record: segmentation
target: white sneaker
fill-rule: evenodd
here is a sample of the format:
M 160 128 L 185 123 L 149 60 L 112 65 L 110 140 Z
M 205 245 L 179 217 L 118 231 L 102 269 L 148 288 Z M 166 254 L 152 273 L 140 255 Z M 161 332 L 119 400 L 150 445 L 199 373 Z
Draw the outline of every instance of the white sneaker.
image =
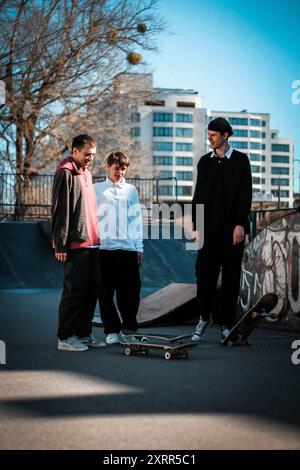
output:
M 80 338 L 81 337 L 77 337 L 77 339 L 80 343 L 92 348 L 99 348 L 104 347 L 106 346 L 105 342 L 99 340 L 92 335 L 89 335 L 91 336 Z
M 115 344 L 119 343 L 119 334 L 115 333 L 111 333 L 106 336 L 106 344 Z
M 64 340 L 58 340 L 58 350 L 65 351 L 81 352 L 84 351 L 88 350 L 87 346 L 78 341 L 77 337 L 74 335 Z

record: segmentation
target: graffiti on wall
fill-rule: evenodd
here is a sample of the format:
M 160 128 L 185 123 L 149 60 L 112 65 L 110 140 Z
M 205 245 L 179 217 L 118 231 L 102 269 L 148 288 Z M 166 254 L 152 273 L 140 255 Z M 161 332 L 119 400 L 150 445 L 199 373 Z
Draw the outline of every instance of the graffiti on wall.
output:
M 279 301 L 269 320 L 274 321 L 282 320 L 288 322 L 293 316 L 292 320 L 300 323 L 300 274 L 300 213 L 295 213 L 279 219 L 272 223 L 258 234 L 253 241 L 246 246 L 244 254 L 242 266 L 241 285 L 240 306 L 242 311 L 246 311 L 264 294 L 270 292 L 275 292 L 279 296 Z

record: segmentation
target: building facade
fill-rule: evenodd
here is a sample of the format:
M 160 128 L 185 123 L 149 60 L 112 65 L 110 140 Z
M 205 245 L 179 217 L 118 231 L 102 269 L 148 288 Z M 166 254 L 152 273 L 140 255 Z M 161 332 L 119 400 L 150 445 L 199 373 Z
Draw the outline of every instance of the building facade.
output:
M 118 77 L 118 85 L 120 93 L 127 93 L 130 76 L 130 86 L 143 91 L 143 98 L 135 101 L 135 105 L 130 107 L 131 119 L 131 135 L 140 149 L 142 157 L 141 161 L 140 176 L 166 178 L 159 185 L 159 194 L 163 196 L 165 200 L 174 200 L 174 178 L 176 178 L 178 200 L 184 202 L 191 202 L 197 173 L 197 164 L 201 156 L 211 150 L 207 140 L 207 125 L 210 120 L 219 116 L 225 117 L 231 125 L 235 134 L 229 139 L 232 147 L 247 154 L 251 163 L 254 201 L 277 203 L 281 206 L 293 206 L 293 143 L 291 139 L 279 137 L 279 131 L 270 128 L 270 115 L 265 113 L 250 113 L 245 110 L 240 112 L 214 111 L 202 107 L 202 97 L 194 90 L 158 88 L 153 88 L 153 78 L 151 74 L 125 74 Z
M 233 129 L 234 134 L 230 139 L 230 146 L 247 154 L 251 164 L 253 188 L 253 200 L 265 202 L 269 201 L 276 202 L 281 206 L 293 207 L 293 168 L 294 148 L 292 139 L 279 137 L 279 131 L 271 129 L 270 124 L 270 115 L 259 113 L 249 113 L 245 110 L 240 112 L 216 111 L 208 111 L 208 121 L 219 116 L 225 117 L 230 123 Z

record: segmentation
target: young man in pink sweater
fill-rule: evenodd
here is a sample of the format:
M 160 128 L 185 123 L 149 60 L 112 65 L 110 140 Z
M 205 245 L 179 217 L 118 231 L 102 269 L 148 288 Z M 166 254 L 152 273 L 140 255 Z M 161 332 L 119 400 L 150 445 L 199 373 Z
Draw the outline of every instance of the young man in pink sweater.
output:
M 99 342 L 91 335 L 92 329 L 92 320 L 97 299 L 100 279 L 99 268 L 99 237 L 95 194 L 92 182 L 92 176 L 88 168 L 96 153 L 96 144 L 92 137 L 85 135 L 80 135 L 74 138 L 72 145 L 72 155 L 66 158 L 58 164 L 55 173 L 52 194 L 52 239 L 56 260 L 63 262 L 64 280 L 63 290 L 59 307 L 58 344 L 58 349 L 65 351 L 84 351 L 91 347 L 103 347 L 106 343 Z

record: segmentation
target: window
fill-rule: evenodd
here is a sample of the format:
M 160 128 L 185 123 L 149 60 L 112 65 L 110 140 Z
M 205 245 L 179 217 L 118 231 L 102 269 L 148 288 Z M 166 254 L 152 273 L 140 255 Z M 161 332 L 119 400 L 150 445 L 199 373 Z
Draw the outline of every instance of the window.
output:
M 176 157 L 176 165 L 181 166 L 192 166 L 193 164 L 193 158 L 191 157 Z
M 176 178 L 179 180 L 192 181 L 193 179 L 193 172 L 191 171 L 176 171 Z
M 173 122 L 173 113 L 153 113 L 153 121 L 156 122 Z
M 264 132 L 262 132 L 262 137 L 263 139 L 266 138 L 266 133 Z
M 285 167 L 272 167 L 271 169 L 271 173 L 277 175 L 281 175 L 279 174 L 285 175 L 289 175 L 289 168 Z
M 261 180 L 261 184 L 265 184 L 265 178 L 262 178 Z
M 275 163 L 287 163 L 288 165 L 289 161 L 289 156 L 273 155 L 272 156 L 272 162 Z
M 172 196 L 173 194 L 173 186 L 169 185 L 171 186 L 163 185 L 159 185 L 158 188 L 158 194 L 164 196 Z
M 250 149 L 252 149 L 261 150 L 262 146 L 261 143 L 257 142 L 250 142 Z
M 240 125 L 247 126 L 248 124 L 248 120 L 247 118 L 243 118 L 229 117 L 228 120 L 231 125 L 236 126 Z
M 173 176 L 173 175 L 172 171 L 162 171 L 160 172 L 159 173 L 159 178 L 172 178 Z
M 276 186 L 289 186 L 289 179 L 281 178 L 271 178 L 271 185 Z
M 132 113 L 131 116 L 131 121 L 134 122 L 140 122 L 140 113 L 136 112 L 134 113 Z
M 254 173 L 261 173 L 261 167 L 257 165 L 251 165 L 251 171 Z
M 239 137 L 248 137 L 248 130 L 238 129 L 234 129 L 233 132 L 234 132 L 234 136 Z
M 180 196 L 191 196 L 192 194 L 192 187 L 190 186 L 177 186 L 177 194 Z
M 253 177 L 252 179 L 252 183 L 255 184 L 261 184 L 261 179 L 258 177 Z
M 193 129 L 191 128 L 176 128 L 176 137 L 183 137 L 192 138 L 193 136 Z
M 260 154 L 254 154 L 250 153 L 249 155 L 250 161 L 261 161 L 262 159 Z
M 262 136 L 262 135 L 261 131 L 254 130 L 250 130 L 250 137 L 255 138 L 261 138 Z
M 173 143 L 171 142 L 154 142 L 154 150 L 157 151 L 173 151 Z
M 153 164 L 156 165 L 172 165 L 173 163 L 173 157 L 171 156 L 153 156 Z
M 131 136 L 134 137 L 139 137 L 141 135 L 141 131 L 140 127 L 135 127 L 131 128 Z
M 272 146 L 271 150 L 277 152 L 289 152 L 290 150 L 290 146 L 286 144 L 272 144 Z
M 262 121 L 259 119 L 250 119 L 250 126 L 258 127 L 262 127 Z
M 276 139 L 277 137 L 277 133 L 272 133 L 271 135 L 271 139 Z
M 173 136 L 173 128 L 171 127 L 153 127 L 153 136 L 156 137 L 160 137 L 164 136 L 171 137 Z
M 262 123 L 262 127 L 266 127 L 266 121 L 263 120 Z
M 192 144 L 190 143 L 176 143 L 176 151 L 181 151 L 192 152 Z
M 233 149 L 247 149 L 248 147 L 248 143 L 246 142 L 231 141 L 231 143 L 230 144 Z
M 152 100 L 147 100 L 146 102 L 145 100 L 145 105 L 150 106 L 163 106 L 165 105 L 165 101 L 161 100 L 156 100 L 150 101 Z
M 193 114 L 189 114 L 177 113 L 176 116 L 176 122 L 189 123 L 193 123 Z
M 191 102 L 179 102 L 181 101 L 177 102 L 177 107 L 184 107 L 195 108 L 195 103 Z
M 281 190 L 280 193 L 280 197 L 287 197 L 285 198 L 289 197 L 289 191 L 283 190 Z M 273 196 L 278 197 L 278 190 L 272 190 L 271 193 L 272 191 L 272 195 L 275 195 Z

